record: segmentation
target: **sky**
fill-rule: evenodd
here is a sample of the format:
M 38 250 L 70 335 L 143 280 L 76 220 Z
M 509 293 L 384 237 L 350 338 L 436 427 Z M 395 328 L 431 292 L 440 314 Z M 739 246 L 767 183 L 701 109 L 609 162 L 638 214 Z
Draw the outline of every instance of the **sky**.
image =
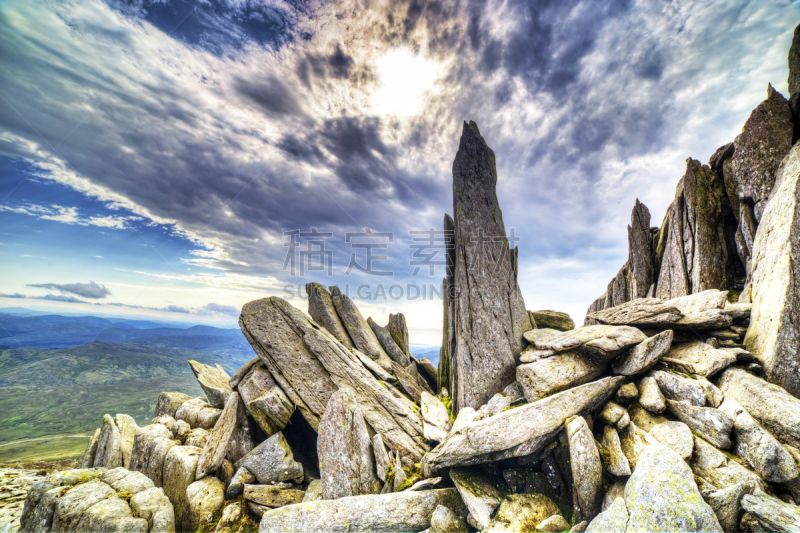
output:
M 766 97 L 768 83 L 787 95 L 787 54 L 800 14 L 798 2 L 775 0 L 710 2 L 647 0 L 462 1 L 142 0 L 0 0 L 0 306 L 108 316 L 141 317 L 234 327 L 242 304 L 257 298 L 280 295 L 305 312 L 304 284 L 313 281 L 345 288 L 363 312 L 383 325 L 393 311 L 406 313 L 412 343 L 433 346 L 441 343 L 441 234 L 444 213 L 452 213 L 452 164 L 464 120 L 475 120 L 497 159 L 497 191 L 507 231 L 513 231 L 519 247 L 519 283 L 528 308 L 567 311 L 578 323 L 627 258 L 627 225 L 636 198 L 650 207 L 652 226 L 659 226 L 689 157 L 706 162 L 717 147 L 733 140 L 751 112 Z

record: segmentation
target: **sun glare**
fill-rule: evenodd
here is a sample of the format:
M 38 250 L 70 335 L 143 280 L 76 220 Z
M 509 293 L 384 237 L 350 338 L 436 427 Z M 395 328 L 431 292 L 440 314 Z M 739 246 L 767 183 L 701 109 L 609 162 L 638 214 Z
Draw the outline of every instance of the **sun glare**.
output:
M 435 91 L 435 83 L 439 76 L 439 69 L 436 63 L 427 59 L 421 55 L 416 55 L 408 49 L 392 49 L 376 60 L 380 86 L 374 97 L 374 104 L 377 112 L 384 115 L 413 116 L 422 111 L 425 97 Z

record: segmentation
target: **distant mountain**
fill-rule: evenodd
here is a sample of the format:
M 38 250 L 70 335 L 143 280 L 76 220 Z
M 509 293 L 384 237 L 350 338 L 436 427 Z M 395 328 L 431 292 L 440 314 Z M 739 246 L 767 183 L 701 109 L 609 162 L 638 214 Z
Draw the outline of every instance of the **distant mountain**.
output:
M 411 353 L 418 358 L 423 357 L 429 359 L 434 365 L 438 365 L 440 356 L 440 347 L 435 347 L 419 348 L 415 349 L 412 345 L 410 348 Z

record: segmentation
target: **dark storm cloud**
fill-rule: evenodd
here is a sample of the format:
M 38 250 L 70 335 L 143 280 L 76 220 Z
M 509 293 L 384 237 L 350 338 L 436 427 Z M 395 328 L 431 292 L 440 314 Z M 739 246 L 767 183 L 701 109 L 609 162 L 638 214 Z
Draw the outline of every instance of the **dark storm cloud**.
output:
M 292 115 L 299 114 L 301 110 L 295 96 L 284 83 L 275 76 L 268 75 L 259 79 L 251 80 L 238 78 L 235 83 L 236 90 L 242 95 L 260 107 L 263 112 L 270 116 Z
M 345 78 L 349 77 L 349 72 L 354 62 L 352 57 L 344 53 L 339 43 L 337 43 L 333 54 L 327 58 L 327 62 L 330 67 L 332 76 L 336 78 Z
M 112 294 L 105 286 L 90 280 L 88 283 L 76 283 L 58 284 L 54 283 L 36 284 L 30 284 L 27 286 L 53 290 L 57 290 L 64 294 L 74 294 L 85 298 L 96 299 L 104 298 Z

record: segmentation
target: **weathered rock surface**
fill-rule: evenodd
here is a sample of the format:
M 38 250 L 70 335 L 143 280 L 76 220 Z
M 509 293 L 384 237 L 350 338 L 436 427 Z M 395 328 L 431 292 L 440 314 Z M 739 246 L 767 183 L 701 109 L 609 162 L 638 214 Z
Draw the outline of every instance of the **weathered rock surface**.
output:
M 98 442 L 101 431 L 101 428 L 98 428 L 90 439 L 85 450 L 81 463 L 81 468 L 89 468 L 93 467 L 96 455 Z
M 738 463 L 701 438 L 695 437 L 694 450 L 690 464 L 695 476 L 717 489 L 723 489 L 744 481 L 751 483 L 763 490 L 766 486 L 762 479 L 756 474 Z
M 495 509 L 501 504 L 502 495 L 493 481 L 480 473 L 466 468 L 455 468 L 450 470 L 450 477 L 458 491 L 472 518 L 479 524 L 482 529 L 488 527 Z
M 309 314 L 313 320 L 323 327 L 347 348 L 353 348 L 355 347 L 342 320 L 337 312 L 330 294 L 326 288 L 320 284 L 311 282 L 305 286 L 305 290 L 308 296 L 309 306 L 308 310 Z
M 781 442 L 796 447 L 800 447 L 800 400 L 789 394 L 782 388 L 772 384 L 739 368 L 732 367 L 725 370 L 717 383 L 725 396 L 733 398 L 754 418 L 766 429 Z
M 112 468 L 122 466 L 123 462 L 120 433 L 113 419 L 110 415 L 103 415 L 103 422 L 98 439 L 97 447 L 93 467 Z
M 365 494 L 377 494 L 380 490 L 381 484 L 377 475 L 372 443 L 363 415 L 346 392 L 341 389 L 331 397 L 319 428 L 318 450 L 320 471 L 324 499 L 334 499 Z
M 363 317 L 354 303 L 347 295 L 342 293 L 337 286 L 332 286 L 331 295 L 335 308 L 356 348 L 368 356 L 385 370 L 391 373 L 391 360 L 367 322 Z
M 148 523 L 145 519 L 134 517 L 127 502 L 118 496 L 112 496 L 96 503 L 84 511 L 78 523 L 73 527 L 73 531 L 80 533 L 100 532 L 110 531 L 146 533 L 148 529 Z
M 739 522 L 740 506 L 741 498 L 746 494 L 752 493 L 755 488 L 753 484 L 746 481 L 742 481 L 734 485 L 709 492 L 703 492 L 703 496 L 705 500 L 714 511 L 724 532 L 732 532 L 737 530 Z
M 218 365 L 213 367 L 191 360 L 189 362 L 190 366 L 206 396 L 210 405 L 215 408 L 222 409 L 224 406 L 228 396 L 233 392 L 229 384 L 230 376 Z
M 186 490 L 186 507 L 183 518 L 184 530 L 191 531 L 197 531 L 204 523 L 211 522 L 217 512 L 221 510 L 224 502 L 224 495 L 225 487 L 222 481 L 214 477 L 207 477 L 190 484 Z
M 225 494 L 225 499 L 230 500 L 234 499 L 243 494 L 245 484 L 246 485 L 256 483 L 256 478 L 247 468 L 241 467 L 236 470 L 236 471 L 227 488 Z
M 462 505 L 456 489 L 404 492 L 382 495 L 373 495 L 307 502 L 280 508 L 264 513 L 259 528 L 260 533 L 285 533 L 289 531 L 300 531 L 309 533 L 364 532 L 395 532 L 400 531 L 415 532 L 424 530 L 431 526 L 431 518 L 436 508 L 441 505 L 449 508 L 461 516 Z
M 538 311 L 529 311 L 530 317 L 533 325 L 538 328 L 545 328 L 554 329 L 560 331 L 567 331 L 575 329 L 575 324 L 571 317 L 566 313 L 550 310 L 542 310 Z
M 240 401 L 238 393 L 234 392 L 227 397 L 224 409 L 203 449 L 198 462 L 196 474 L 196 479 L 201 479 L 211 472 L 216 470 L 221 466 L 226 454 L 227 449 L 237 423 L 237 412 Z
M 704 342 L 696 341 L 677 345 L 670 350 L 661 360 L 673 365 L 681 371 L 689 374 L 710 377 L 737 361 L 736 355 L 728 350 L 717 349 Z
M 627 459 L 622 450 L 620 438 L 616 428 L 609 426 L 605 426 L 601 440 L 599 450 L 603 465 L 608 472 L 615 476 L 628 476 L 632 473 Z
M 614 378 L 609 377 L 562 392 L 536 402 L 511 409 L 484 420 L 470 423 L 451 433 L 447 439 L 423 458 L 423 472 L 436 470 L 447 467 L 473 465 L 502 458 L 515 457 L 532 454 L 550 443 L 562 428 L 564 420 L 570 417 L 594 411 L 611 396 L 624 379 L 620 377 Z
M 667 330 L 645 340 L 620 357 L 615 360 L 612 366 L 613 373 L 621 375 L 632 376 L 645 372 L 654 366 L 670 349 L 674 335 L 672 330 Z
M 302 490 L 294 489 L 285 489 L 281 487 L 273 485 L 245 485 L 243 493 L 246 500 L 251 501 L 260 505 L 264 505 L 272 508 L 276 508 L 299 503 L 303 501 L 305 494 Z
M 518 365 L 516 372 L 516 380 L 521 385 L 528 402 L 533 402 L 551 395 L 591 381 L 602 373 L 605 367 L 592 362 L 576 350 L 571 350 L 529 363 Z
M 142 518 L 146 520 L 148 525 L 148 530 L 152 533 L 173 533 L 176 531 L 175 524 L 175 518 L 173 506 L 161 488 L 150 488 L 134 495 L 130 500 L 130 508 L 134 516 Z
M 663 413 L 666 409 L 666 405 L 665 398 L 660 389 L 654 377 L 650 376 L 646 376 L 638 382 L 638 388 L 640 392 L 639 400 L 639 404 L 651 413 Z
M 209 429 L 213 428 L 222 413 L 222 409 L 213 408 L 206 402 L 199 398 L 193 398 L 185 402 L 176 410 L 175 420 L 184 420 L 193 428 L 198 428 Z
M 513 494 L 506 497 L 500 505 L 494 518 L 488 527 L 483 530 L 488 533 L 520 533 L 536 531 L 549 531 L 547 523 L 544 529 L 539 529 L 540 525 L 551 517 L 559 517 L 564 520 L 560 515 L 560 511 L 553 501 L 541 494 Z
M 744 510 L 755 515 L 760 523 L 771 531 L 785 533 L 800 531 L 800 507 L 790 504 L 785 503 L 778 499 L 768 495 L 757 489 L 753 494 L 747 494 L 742 497 L 741 501 L 741 505 Z
M 187 501 L 186 497 L 187 489 L 195 480 L 195 475 L 199 458 L 202 451 L 200 448 L 192 446 L 175 446 L 168 451 L 163 467 L 163 491 L 172 503 L 174 508 L 176 529 L 180 531 L 190 529 L 190 519 L 186 512 Z
M 477 125 L 464 123 L 458 152 L 453 163 L 453 202 L 454 224 L 452 267 L 448 266 L 445 284 L 448 292 L 449 338 L 443 345 L 449 346 L 450 375 L 445 384 L 452 393 L 454 413 L 465 407 L 478 408 L 515 379 L 515 365 L 523 346 L 523 333 L 532 327 L 517 281 L 517 248 L 510 250 L 495 190 L 497 178 L 494 154 L 478 131 Z
M 654 327 L 667 328 L 683 318 L 683 314 L 674 306 L 668 305 L 658 298 L 639 298 L 613 307 L 590 313 L 586 316 L 605 325 L 630 325 L 644 327 Z
M 576 510 L 575 514 L 577 519 L 591 521 L 600 511 L 603 494 L 602 464 L 599 453 L 592 434 L 584 418 L 579 416 L 570 421 L 566 426 L 574 491 L 576 496 L 575 506 Z
M 177 392 L 162 392 L 159 396 L 155 407 L 154 417 L 169 416 L 175 418 L 177 410 L 182 404 L 191 399 L 191 397 L 185 394 Z
M 266 434 L 270 436 L 279 431 L 283 430 L 295 409 L 295 406 L 275 381 L 270 373 L 260 361 L 253 365 L 248 373 L 242 378 L 237 387 L 238 392 L 247 411 Z
M 538 350 L 551 350 L 555 352 L 563 352 L 569 350 L 576 350 L 594 362 L 599 364 L 607 362 L 632 347 L 647 340 L 647 336 L 636 328 L 627 326 L 591 325 L 568 331 L 555 335 L 549 333 L 544 335 L 533 330 L 525 335 L 525 338 L 535 345 Z
M 664 396 L 670 400 L 681 401 L 685 401 L 694 406 L 700 407 L 704 406 L 706 402 L 705 390 L 694 380 L 680 376 L 671 372 L 658 371 L 654 371 L 651 375 L 655 380 Z
M 405 317 L 401 312 L 396 314 L 390 314 L 388 323 L 386 327 L 395 342 L 402 351 L 407 354 L 410 354 L 409 335 Z
M 720 410 L 708 407 L 697 407 L 682 401 L 678 402 L 671 400 L 667 400 L 668 409 L 676 417 L 712 444 L 722 449 L 727 449 L 731 447 L 730 435 L 733 425 L 733 418 Z
M 451 510 L 443 505 L 438 505 L 431 516 L 429 531 L 433 532 L 454 533 L 467 533 L 468 527 L 464 520 Z
M 261 485 L 280 481 L 301 480 L 304 475 L 302 465 L 295 461 L 291 450 L 283 434 L 279 432 L 264 441 L 241 459 L 235 463 L 236 469 L 245 468 L 253 474 Z
M 408 355 L 397 345 L 388 329 L 377 324 L 369 317 L 367 322 L 381 346 L 392 361 L 398 364 L 402 367 L 407 367 L 411 361 Z
M 658 441 L 647 432 L 637 426 L 635 422 L 631 422 L 626 427 L 619 431 L 620 441 L 621 447 L 630 467 L 631 471 L 635 471 L 640 458 L 645 451 L 651 447 L 661 445 Z
M 443 403 L 436 397 L 424 391 L 421 394 L 421 405 L 420 412 L 424 420 L 426 437 L 427 438 L 440 442 L 444 440 L 450 431 L 452 427 L 447 409 Z M 428 426 L 432 426 L 436 431 L 431 432 Z
M 691 458 L 694 446 L 694 442 L 691 430 L 687 425 L 681 422 L 667 421 L 655 425 L 648 431 L 656 440 L 675 451 L 682 459 L 687 460 Z

